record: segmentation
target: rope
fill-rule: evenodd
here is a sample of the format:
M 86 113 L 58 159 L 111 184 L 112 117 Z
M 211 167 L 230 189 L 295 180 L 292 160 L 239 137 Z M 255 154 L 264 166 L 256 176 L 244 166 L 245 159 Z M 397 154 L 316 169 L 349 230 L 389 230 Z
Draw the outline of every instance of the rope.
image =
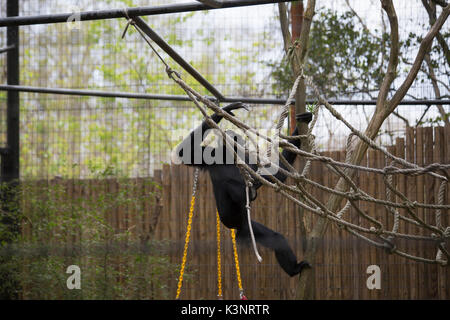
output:
M 260 263 L 262 262 L 262 258 L 259 253 L 257 247 L 255 238 L 251 221 L 251 211 L 250 200 L 249 195 L 250 189 L 253 185 L 253 180 L 251 176 L 247 171 L 241 164 L 237 164 L 237 165 L 244 180 L 246 187 L 245 191 L 246 193 L 246 203 L 247 221 L 252 243 L 252 245 L 255 255 Z
M 249 188 L 250 187 L 246 186 L 246 199 L 247 203 L 246 205 L 248 224 L 252 242 L 253 249 L 258 261 L 261 263 L 262 262 L 262 258 L 259 253 L 257 248 L 254 234 L 251 222 L 250 207 L 249 192 Z
M 127 8 L 124 8 L 124 14 L 127 19 L 127 23 L 125 27 L 124 31 L 122 35 L 122 39 L 124 38 L 130 25 L 131 25 L 137 30 L 140 35 L 149 46 L 159 59 L 164 65 L 166 69 L 166 73 L 170 74 L 171 73 L 175 72 L 176 74 L 176 71 L 172 70 L 168 64 L 162 57 L 149 40 L 139 27 L 137 26 L 135 21 L 131 18 L 129 17 Z

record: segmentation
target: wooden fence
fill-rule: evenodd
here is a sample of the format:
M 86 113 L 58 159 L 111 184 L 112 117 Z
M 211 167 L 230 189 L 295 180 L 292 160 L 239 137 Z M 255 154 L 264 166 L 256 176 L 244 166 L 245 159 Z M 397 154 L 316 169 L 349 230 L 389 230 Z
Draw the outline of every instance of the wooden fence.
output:
M 450 268 L 414 262 L 375 248 L 331 224 L 320 244 L 315 266 L 315 299 L 450 299 Z M 160 240 L 169 239 L 167 254 L 172 262 L 180 263 L 182 255 L 193 182 L 193 169 L 185 166 L 165 165 L 162 170 L 155 172 L 155 180 L 161 185 L 161 189 L 151 188 L 158 193 L 159 202 L 143 204 L 144 212 L 139 217 L 123 208 L 110 212 L 108 219 L 112 227 L 118 230 L 130 229 L 134 239 L 139 239 L 151 234 L 152 238 Z M 183 284 L 181 299 L 215 299 L 217 292 L 216 231 L 216 208 L 210 180 L 207 172 L 201 172 L 199 179 L 187 265 L 194 277 Z M 259 247 L 264 262 L 258 263 L 251 249 L 240 247 L 239 254 L 243 285 L 246 296 L 252 299 L 294 299 L 298 277 L 289 278 L 279 267 L 272 252 Z M 298 209 L 292 202 L 270 189 L 263 187 L 258 192 L 258 198 L 252 205 L 252 218 L 285 235 L 300 260 L 302 256 L 302 237 Z M 407 129 L 406 139 L 398 138 L 394 146 L 389 147 L 389 151 L 419 165 L 434 163 L 450 163 L 450 128 L 432 128 Z M 396 178 L 396 187 L 412 200 L 435 204 L 439 185 L 434 179 L 423 176 Z M 238 299 L 239 295 L 234 265 L 230 231 L 222 226 L 222 262 L 224 299 Z M 365 191 L 378 198 L 385 199 L 385 187 L 381 176 L 360 172 L 355 179 Z M 310 178 L 332 188 L 338 178 L 319 162 L 313 162 Z M 409 252 L 421 256 L 433 258 L 436 252 L 433 246 L 420 242 L 409 241 L 397 243 Z M 370 203 L 361 203 L 361 208 L 369 215 L 375 217 L 388 227 L 392 227 L 392 220 L 384 207 Z M 369 276 L 366 269 L 371 265 L 378 265 L 381 270 L 381 289 L 369 290 L 366 283 Z M 387 163 L 384 155 L 371 150 L 361 164 L 379 168 L 384 167 Z M 434 211 L 423 209 L 418 212 L 419 216 L 429 223 L 434 222 Z M 352 209 L 346 216 L 350 221 L 368 227 L 367 222 L 361 220 Z M 345 151 L 332 151 L 322 153 L 338 160 L 344 160 Z M 169 293 L 174 299 L 176 291 L 176 278 L 168 279 Z M 306 211 L 304 220 L 309 230 L 317 218 Z M 312 189 L 313 194 L 324 203 L 328 199 L 329 194 Z M 401 224 L 399 231 L 417 232 L 416 227 Z M 443 226 L 449 225 L 448 212 L 443 212 Z M 105 184 L 114 189 L 115 183 L 101 181 L 96 184 Z M 150 189 L 143 187 L 137 191 L 144 195 Z M 450 193 L 448 189 L 445 203 L 449 202 Z

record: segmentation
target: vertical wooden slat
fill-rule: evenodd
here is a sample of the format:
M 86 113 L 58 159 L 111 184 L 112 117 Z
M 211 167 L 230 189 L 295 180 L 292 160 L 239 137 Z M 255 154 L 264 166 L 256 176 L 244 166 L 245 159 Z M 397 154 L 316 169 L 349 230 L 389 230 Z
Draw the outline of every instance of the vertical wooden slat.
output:
M 389 273 L 388 262 L 389 257 L 387 252 L 379 248 L 371 247 L 374 252 L 375 259 L 374 264 L 379 265 L 381 270 L 382 276 L 382 285 L 381 289 L 376 289 L 372 290 L 374 298 L 378 300 L 384 295 L 388 294 L 392 289 L 392 283 L 390 283 Z M 375 197 L 381 199 L 385 199 L 385 186 L 383 182 L 383 177 L 379 174 L 375 174 L 375 181 L 376 185 L 375 192 Z M 377 205 L 374 215 L 375 218 L 382 223 L 384 227 L 389 226 L 386 222 L 386 210 L 382 205 Z M 379 151 L 375 151 L 375 163 L 376 168 L 383 168 L 385 165 L 385 155 Z M 383 280 L 383 274 L 385 279 Z M 383 283 L 385 284 L 383 288 Z
M 448 163 L 449 159 L 445 159 L 445 135 L 443 127 L 435 127 L 435 140 L 433 152 L 433 158 L 434 162 L 443 164 L 447 162 Z M 436 283 L 437 281 L 438 298 L 443 300 L 447 299 L 447 295 L 445 282 L 447 281 L 448 275 L 447 268 L 439 267 L 437 269 L 437 276 Z M 441 213 L 442 225 L 447 226 L 449 221 L 446 210 L 442 210 Z M 437 181 L 434 192 L 437 196 L 439 191 L 441 181 Z M 448 201 L 444 201 L 444 203 L 448 203 Z M 433 213 L 436 214 L 436 209 Z M 435 199 L 438 201 L 438 198 Z
M 366 272 L 366 268 L 370 265 L 379 265 L 379 261 L 377 258 L 377 253 L 375 248 L 369 245 L 368 253 L 369 251 L 368 259 L 363 267 L 364 272 Z M 377 190 L 378 183 L 377 180 L 377 176 L 372 173 L 369 176 L 369 194 L 374 197 L 378 197 Z M 377 166 L 377 159 L 378 153 L 374 150 L 370 149 L 368 152 L 369 157 L 368 162 L 369 167 L 376 168 Z M 373 203 L 369 203 L 369 210 L 368 215 L 376 219 L 378 219 L 377 205 Z M 376 299 L 376 290 L 369 290 L 367 287 L 364 289 L 368 291 L 368 297 L 371 299 Z
M 444 128 L 444 135 L 445 139 L 443 139 L 443 143 L 442 144 L 444 152 L 442 153 L 443 157 L 441 163 L 449 164 L 450 162 L 450 139 L 447 137 L 450 137 L 450 125 L 446 124 Z M 446 298 L 449 299 L 450 295 L 450 276 L 448 276 L 448 269 L 447 267 L 446 288 Z M 450 211 L 446 210 L 444 215 L 446 220 L 446 226 L 450 226 L 450 216 L 449 218 Z M 450 201 L 450 187 L 448 184 L 447 186 L 447 191 L 445 201 L 447 205 Z
M 339 228 L 334 224 L 330 224 L 330 231 L 332 237 L 330 244 L 332 244 L 332 250 L 333 272 L 333 277 L 332 281 L 333 285 L 333 290 L 332 294 L 335 299 L 342 299 L 342 292 L 341 290 L 342 286 L 341 282 L 340 263 L 341 246 L 339 234 Z M 340 151 L 332 151 L 332 158 L 338 161 L 340 160 Z M 336 175 L 332 175 L 332 182 L 331 186 L 334 187 L 337 183 L 340 178 Z
M 409 127 L 406 130 L 406 159 L 408 162 L 415 163 L 416 145 L 416 129 Z M 417 268 L 418 264 L 409 262 L 410 276 L 408 280 L 409 286 L 409 299 L 418 299 L 417 280 Z M 406 176 L 405 178 L 407 187 L 406 190 L 406 195 L 409 200 L 416 199 L 417 177 Z M 408 241 L 406 245 L 406 249 L 413 254 L 415 251 L 415 243 Z M 409 224 L 409 230 L 414 233 L 416 233 L 418 228 Z
M 325 257 L 323 258 L 327 261 L 333 261 L 333 253 L 334 247 L 333 249 L 332 232 L 332 226 L 330 226 L 328 230 L 324 235 L 325 248 L 324 249 Z M 334 271 L 332 267 L 326 269 L 326 275 L 324 279 L 324 286 L 329 290 L 326 290 L 326 295 L 325 299 L 333 299 L 334 297 L 333 283 Z M 327 169 L 327 174 L 326 184 L 329 188 L 333 185 L 333 175 L 329 169 Z M 325 152 L 324 156 L 328 157 L 332 157 L 332 152 Z
M 424 166 L 424 128 L 418 127 L 416 133 L 416 163 L 420 166 Z M 423 299 L 425 295 L 425 285 L 424 281 L 425 269 L 424 264 L 418 263 L 418 279 L 417 288 L 420 288 L 419 294 L 418 298 Z M 417 176 L 417 181 L 416 198 L 418 202 L 424 202 L 424 175 Z M 424 244 L 421 242 L 417 242 L 416 250 L 418 255 L 422 257 L 425 252 Z M 424 219 L 425 217 L 424 209 L 419 207 L 416 211 L 419 218 Z M 419 229 L 419 234 L 423 235 L 424 233 L 423 227 Z
M 160 223 L 161 231 L 161 235 L 162 239 L 169 239 L 173 242 L 171 244 L 172 248 L 177 245 L 176 239 L 171 237 L 172 233 L 171 228 L 172 230 L 172 222 L 171 224 L 172 215 L 176 215 L 171 206 L 171 196 L 172 184 L 176 182 L 174 178 L 171 175 L 171 170 L 169 165 L 165 165 L 163 166 L 162 203 L 162 209 L 161 218 L 162 226 Z M 171 251 L 173 255 L 173 250 L 171 250 Z
M 397 263 L 401 266 L 400 270 L 401 274 L 399 276 L 399 299 L 408 299 L 409 291 L 409 286 L 410 284 L 408 280 L 410 277 L 410 271 L 407 265 L 407 261 L 402 261 L 400 257 L 396 256 L 394 258 L 395 263 Z M 396 143 L 396 155 L 402 159 L 406 159 L 405 140 L 404 138 L 397 138 Z M 406 180 L 405 175 L 399 175 L 397 184 L 399 192 L 406 195 Z M 409 233 L 409 224 L 400 221 L 399 231 L 405 233 Z M 407 214 L 405 209 L 397 209 L 400 215 L 406 216 Z M 403 202 L 399 197 L 395 197 L 395 201 L 399 203 Z M 396 240 L 403 244 L 405 240 Z
M 436 299 L 438 291 L 437 282 L 437 265 L 424 264 L 425 270 L 425 282 L 427 293 L 426 292 L 427 298 Z M 424 164 L 427 165 L 437 162 L 433 157 L 434 155 L 433 148 L 434 150 L 433 127 L 426 127 L 424 133 L 425 134 L 424 141 L 424 151 L 425 155 L 424 160 Z M 436 198 L 434 190 L 437 180 L 429 175 L 424 175 L 424 199 L 425 203 L 429 203 L 432 204 L 436 202 Z M 431 243 L 425 243 L 425 257 L 434 259 L 437 251 L 435 245 Z M 426 224 L 435 225 L 435 210 L 428 209 L 424 210 L 425 220 Z
M 365 280 L 366 270 L 365 272 L 367 258 L 368 254 L 367 249 L 367 244 L 360 239 L 355 237 L 355 241 L 356 245 L 353 250 L 358 257 L 355 274 L 356 282 L 356 287 L 355 287 L 359 294 L 358 295 L 360 299 L 368 299 L 368 291 L 365 284 Z M 368 192 L 369 178 L 367 171 L 361 171 L 359 179 L 360 183 L 360 187 L 363 191 Z M 367 224 L 364 220 L 359 214 L 355 212 L 356 219 L 355 222 L 364 227 L 367 227 Z M 366 201 L 359 201 L 360 209 L 367 213 L 369 206 Z M 368 155 L 367 153 L 360 163 L 362 166 L 368 166 Z
M 383 298 L 387 296 L 400 296 L 400 288 L 402 281 L 403 274 L 401 269 L 401 265 L 398 263 L 397 256 L 392 254 L 388 254 L 386 250 L 385 252 L 380 252 L 382 257 L 385 262 L 384 268 L 382 268 L 382 273 L 387 280 L 388 292 L 382 286 L 382 294 Z M 387 230 L 391 231 L 394 224 L 394 216 L 387 208 L 380 206 L 379 208 L 383 211 L 384 215 L 382 215 L 381 221 Z M 393 174 L 392 179 L 392 185 L 396 190 L 400 190 L 399 177 Z M 379 183 L 382 190 L 380 193 L 380 197 L 387 200 L 387 186 L 383 183 Z M 388 152 L 395 156 L 398 156 L 397 147 L 394 145 L 386 148 Z M 393 165 L 390 158 L 383 155 L 381 156 L 385 160 L 381 167 Z M 395 196 L 392 191 L 390 201 L 396 201 Z M 392 209 L 396 211 L 396 208 Z

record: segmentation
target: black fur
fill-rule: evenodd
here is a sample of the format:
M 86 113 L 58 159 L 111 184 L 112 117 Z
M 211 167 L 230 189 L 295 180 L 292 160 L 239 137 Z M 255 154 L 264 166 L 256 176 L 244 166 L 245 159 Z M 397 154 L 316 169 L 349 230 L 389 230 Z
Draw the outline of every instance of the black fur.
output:
M 226 156 L 232 156 L 223 143 L 216 148 L 200 145 L 202 138 L 196 140 L 194 136 L 199 134 L 203 137 L 204 132 L 210 128 L 205 120 L 202 125 L 192 131 L 175 150 L 177 156 L 187 165 L 193 165 L 209 171 L 218 210 L 221 222 L 228 228 L 237 229 L 237 238 L 240 243 L 250 243 L 250 234 L 247 220 L 245 183 L 239 169 L 234 163 L 224 165 Z M 272 230 L 257 222 L 252 220 L 252 226 L 256 241 L 263 246 L 272 249 L 280 266 L 288 275 L 293 276 L 300 273 L 302 269 L 310 266 L 305 260 L 298 263 L 295 255 L 284 236 Z M 221 162 L 206 163 L 201 156 L 206 153 L 220 157 Z M 296 154 L 283 149 L 282 155 L 291 165 L 295 160 Z M 223 108 L 223 110 L 232 114 L 232 110 L 246 107 L 241 103 L 233 103 Z M 305 113 L 297 116 L 300 121 L 308 123 L 312 120 L 312 113 Z M 256 199 L 256 191 L 262 184 L 256 181 L 252 195 L 251 200 Z M 279 171 L 273 176 L 281 181 L 286 181 L 286 176 Z M 213 113 L 212 118 L 218 124 L 223 117 Z M 300 140 L 293 138 L 290 142 L 300 148 Z M 285 165 L 280 161 L 279 167 L 286 169 Z M 242 144 L 241 137 L 236 136 L 237 141 Z M 297 127 L 292 135 L 298 135 Z M 249 157 L 245 157 L 247 165 Z M 256 165 L 250 166 L 256 170 Z

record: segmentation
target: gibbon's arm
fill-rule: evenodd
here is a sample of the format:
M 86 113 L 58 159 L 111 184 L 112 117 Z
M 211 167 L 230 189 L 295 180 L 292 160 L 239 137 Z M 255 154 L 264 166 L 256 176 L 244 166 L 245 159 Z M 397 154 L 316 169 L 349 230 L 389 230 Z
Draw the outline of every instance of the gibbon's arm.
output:
M 296 158 L 296 154 L 288 150 L 283 150 L 281 155 L 286 159 L 288 163 L 292 165 Z M 304 123 L 308 124 L 312 119 L 312 113 L 307 112 L 300 114 L 296 115 L 296 119 Z M 279 171 L 273 176 L 277 179 L 283 182 L 287 179 L 287 176 L 280 171 Z M 289 139 L 287 140 L 298 148 L 302 147 L 300 139 Z M 280 160 L 278 166 L 284 170 L 288 170 L 287 166 Z M 261 182 L 257 181 L 254 186 L 257 189 L 262 186 Z M 297 126 L 291 136 L 299 135 Z M 265 179 L 272 182 L 268 176 L 264 176 Z
M 172 153 L 172 162 L 180 162 L 186 165 L 201 166 L 209 165 L 203 160 L 203 154 L 205 154 L 205 149 L 210 148 L 207 152 L 208 152 L 212 155 L 216 154 L 214 148 L 210 147 L 206 147 L 201 145 L 203 141 L 205 132 L 211 128 L 205 119 L 201 125 L 196 128 L 176 147 Z M 237 109 L 244 108 L 248 110 L 244 104 L 240 102 L 236 102 L 228 105 L 223 108 L 223 110 L 234 116 L 234 114 L 230 111 Z M 223 116 L 214 113 L 211 118 L 215 123 L 219 123 L 222 120 Z

